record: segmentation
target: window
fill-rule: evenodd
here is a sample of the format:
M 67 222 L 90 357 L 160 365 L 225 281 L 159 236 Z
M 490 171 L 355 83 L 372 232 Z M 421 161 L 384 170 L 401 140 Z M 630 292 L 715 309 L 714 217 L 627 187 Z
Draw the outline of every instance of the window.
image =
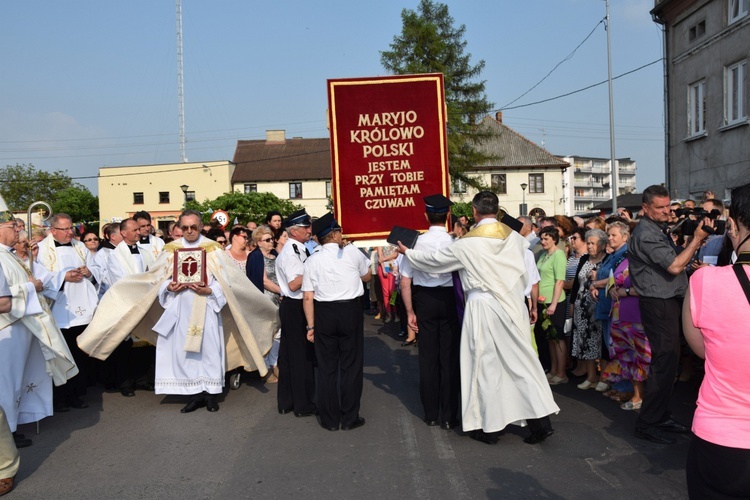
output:
M 728 0 L 728 23 L 730 24 L 735 22 L 748 15 L 749 0 Z
M 327 198 L 331 197 L 331 189 L 332 191 L 331 185 L 331 181 L 326 181 L 325 184 L 325 188 L 326 196 Z
M 462 193 L 466 193 L 466 186 L 465 182 L 459 179 L 455 179 L 452 184 L 453 184 L 453 193 L 462 194 Z
M 289 182 L 289 199 L 302 199 L 302 182 Z
M 186 191 L 185 196 L 186 201 L 195 201 L 195 191 Z
M 159 203 L 163 203 L 162 204 L 171 202 L 170 201 L 170 196 L 169 192 L 159 192 Z
M 493 191 L 497 194 L 507 194 L 506 174 L 491 174 L 491 187 Z
M 705 34 L 705 20 L 703 20 L 690 27 L 688 32 L 689 42 L 691 42 L 701 37 Z
M 733 65 L 729 66 L 725 69 L 725 124 L 731 124 L 746 120 L 746 97 L 746 61 L 742 61 Z
M 529 193 L 544 193 L 544 174 L 529 174 Z
M 248 183 L 244 184 L 244 192 L 245 194 L 258 192 L 257 191 L 257 184 L 253 183 Z
M 687 114 L 688 136 L 695 136 L 705 132 L 705 79 L 692 84 L 688 87 L 688 112 Z
M 133 195 L 133 204 L 144 204 L 144 193 L 142 192 L 134 192 Z

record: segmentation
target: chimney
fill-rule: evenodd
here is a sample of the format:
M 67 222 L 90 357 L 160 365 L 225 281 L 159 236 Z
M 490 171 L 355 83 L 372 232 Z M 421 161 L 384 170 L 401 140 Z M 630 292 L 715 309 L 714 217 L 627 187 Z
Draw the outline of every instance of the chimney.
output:
M 266 130 L 266 144 L 284 144 L 286 140 L 285 137 L 285 130 Z
M 503 122 L 503 115 L 502 111 L 497 111 L 496 114 L 496 121 L 502 124 Z

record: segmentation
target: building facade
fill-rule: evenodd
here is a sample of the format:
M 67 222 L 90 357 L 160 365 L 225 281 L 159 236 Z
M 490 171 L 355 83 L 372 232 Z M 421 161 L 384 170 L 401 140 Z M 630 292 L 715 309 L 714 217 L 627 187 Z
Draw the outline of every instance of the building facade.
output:
M 730 189 L 748 182 L 750 178 L 750 130 L 748 119 L 748 94 L 747 63 L 750 56 L 750 8 L 748 0 L 657 0 L 651 12 L 654 21 L 664 26 L 665 64 L 665 83 L 667 163 L 666 179 L 673 198 L 700 198 L 704 191 L 713 191 L 719 198 L 728 198 Z
M 588 157 L 572 155 L 562 158 L 572 166 L 566 172 L 566 183 L 569 187 L 572 200 L 572 211 L 568 214 L 578 214 L 592 212 L 595 206 L 607 200 L 611 200 L 613 192 L 611 160 L 607 158 Z M 635 161 L 628 158 L 621 158 L 616 160 L 618 175 L 617 190 L 618 196 L 632 193 L 636 191 L 636 172 L 637 166 Z
M 480 149 L 497 159 L 488 164 L 468 169 L 466 174 L 481 179 L 483 183 L 498 194 L 501 208 L 512 216 L 524 215 L 540 216 L 570 213 L 572 202 L 568 193 L 568 184 L 566 180 L 566 171 L 571 164 L 566 161 L 551 154 L 502 123 L 502 113 L 498 112 L 495 117 L 485 117 L 479 125 L 493 130 L 495 137 L 480 145 Z M 451 199 L 455 202 L 470 202 L 477 190 L 455 180 L 452 184 Z
M 331 188 L 331 159 L 329 138 L 306 139 L 298 137 L 287 139 L 284 130 L 267 130 L 265 140 L 244 140 L 238 141 L 233 161 L 237 165 L 231 180 L 231 190 L 247 193 L 252 192 L 269 192 L 281 199 L 288 200 L 305 207 L 308 213 L 314 216 L 321 216 L 328 211 Z
M 186 199 L 199 201 L 216 198 L 230 190 L 232 175 L 236 166 L 231 162 L 226 160 L 217 161 L 152 165 L 110 167 L 101 167 L 99 171 L 98 188 L 101 225 L 111 222 L 118 222 L 131 216 L 136 212 L 144 210 L 151 214 L 153 227 L 165 230 L 170 221 L 174 221 L 183 209 Z

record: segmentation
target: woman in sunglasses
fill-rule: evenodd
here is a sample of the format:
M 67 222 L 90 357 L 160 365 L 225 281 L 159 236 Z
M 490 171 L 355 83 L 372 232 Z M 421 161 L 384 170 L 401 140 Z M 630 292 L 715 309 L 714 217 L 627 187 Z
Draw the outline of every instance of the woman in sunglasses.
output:
M 85 231 L 81 239 L 81 240 L 85 245 L 88 250 L 93 254 L 91 255 L 96 255 L 99 246 L 100 240 L 96 233 L 89 231 Z

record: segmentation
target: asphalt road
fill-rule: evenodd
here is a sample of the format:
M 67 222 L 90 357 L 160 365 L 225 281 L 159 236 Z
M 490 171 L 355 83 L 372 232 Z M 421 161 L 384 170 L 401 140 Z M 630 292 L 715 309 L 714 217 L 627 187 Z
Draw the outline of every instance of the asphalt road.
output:
M 6 499 L 39 498 L 77 499 L 124 498 L 381 498 L 450 499 L 473 498 L 601 498 L 614 499 L 687 498 L 684 467 L 690 436 L 678 436 L 677 445 L 657 445 L 635 438 L 633 431 L 636 413 L 620 410 L 617 404 L 593 391 L 578 391 L 574 382 L 553 388 L 561 413 L 551 418 L 556 434 L 539 446 L 522 443 L 527 430 L 510 426 L 494 447 L 474 441 L 461 432 L 425 426 L 418 394 L 417 348 L 400 346 L 396 325 L 383 325 L 367 315 L 365 322 L 365 382 L 361 414 L 368 421 L 364 427 L 350 431 L 329 432 L 319 427 L 316 419 L 277 414 L 275 385 L 262 383 L 255 374 L 244 375 L 242 387 L 225 394 L 218 413 L 199 410 L 190 414 L 180 414 L 185 398 L 159 396 L 140 390 L 133 399 L 91 388 L 87 400 L 91 407 L 58 414 L 41 422 L 41 434 L 35 435 L 36 425 L 19 426 L 19 431 L 34 439 L 33 446 L 21 450 L 22 461 L 15 490 Z M 690 424 L 697 388 L 688 383 L 678 383 L 672 407 L 677 420 Z

